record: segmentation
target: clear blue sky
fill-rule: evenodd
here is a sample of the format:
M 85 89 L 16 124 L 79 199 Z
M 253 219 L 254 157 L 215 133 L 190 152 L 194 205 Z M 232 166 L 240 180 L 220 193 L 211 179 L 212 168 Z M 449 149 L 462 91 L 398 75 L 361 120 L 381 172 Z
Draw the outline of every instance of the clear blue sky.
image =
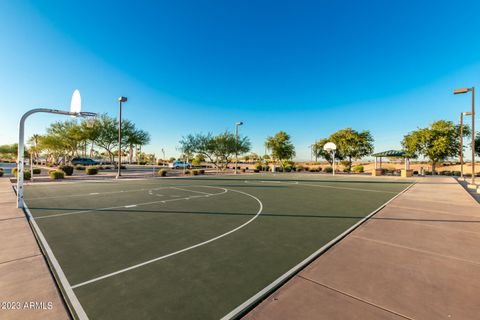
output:
M 439 119 L 457 120 L 459 112 L 469 109 L 469 95 L 453 96 L 452 89 L 461 86 L 480 86 L 480 1 L 173 1 L 0 1 L 0 144 L 16 142 L 17 123 L 22 113 L 33 107 L 56 107 L 68 109 L 71 94 L 77 87 L 82 94 L 84 111 L 117 113 L 117 97 L 125 94 L 129 99 L 124 108 L 124 116 L 152 134 L 152 143 L 144 150 L 159 154 L 162 146 L 170 157 L 177 155 L 176 147 L 181 136 L 193 132 L 221 132 L 226 129 L 232 130 L 236 121 L 245 121 L 241 132 L 249 136 L 256 152 L 262 154 L 265 137 L 283 129 L 293 137 L 299 159 L 309 159 L 308 144 L 344 127 L 372 130 L 377 151 L 399 147 L 403 134 Z M 28 122 L 27 135 L 43 132 L 47 124 L 63 118 L 51 115 L 35 115 Z

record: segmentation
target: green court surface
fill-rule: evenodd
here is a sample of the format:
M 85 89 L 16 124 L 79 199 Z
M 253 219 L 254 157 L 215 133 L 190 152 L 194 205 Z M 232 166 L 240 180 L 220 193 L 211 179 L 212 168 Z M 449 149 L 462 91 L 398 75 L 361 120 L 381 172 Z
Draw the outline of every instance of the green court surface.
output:
M 214 177 L 170 178 L 97 182 L 37 184 L 25 187 L 25 198 L 28 206 L 81 305 L 90 319 L 220 319 L 326 244 L 410 185 L 410 182 L 397 178 L 381 178 L 295 174 L 251 175 Z

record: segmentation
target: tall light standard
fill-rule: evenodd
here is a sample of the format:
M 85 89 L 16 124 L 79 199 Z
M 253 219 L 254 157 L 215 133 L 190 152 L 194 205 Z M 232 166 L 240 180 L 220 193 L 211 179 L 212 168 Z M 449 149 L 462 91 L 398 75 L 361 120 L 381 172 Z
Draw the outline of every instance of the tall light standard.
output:
M 234 174 L 237 174 L 238 158 L 238 130 L 239 126 L 243 125 L 243 122 L 236 122 L 235 125 L 235 167 Z
M 121 140 L 122 128 L 121 130 L 122 124 L 122 104 L 123 102 L 127 102 L 127 97 L 120 96 L 118 99 L 119 103 L 119 118 L 118 137 L 118 164 L 116 180 L 117 178 L 118 180 L 121 175 Z
M 460 179 L 464 180 L 463 171 L 463 163 L 464 165 L 463 156 L 463 116 L 467 115 L 471 115 L 471 112 L 461 112 L 460 115 L 459 119 L 460 129 L 460 138 L 459 136 L 460 143 L 459 154 L 461 170 L 460 169 L 461 174 L 460 175 Z
M 75 90 L 72 96 L 70 111 L 66 111 L 54 109 L 42 108 L 33 109 L 25 113 L 21 118 L 19 124 L 19 139 L 18 143 L 17 168 L 17 208 L 24 208 L 23 192 L 24 172 L 24 132 L 25 122 L 27 118 L 31 115 L 35 113 L 51 113 L 55 114 L 68 115 L 76 117 L 94 117 L 98 114 L 89 112 L 81 112 L 81 99 L 79 91 Z
M 463 94 L 469 92 L 471 92 L 472 98 L 472 107 L 470 114 L 472 118 L 472 127 L 471 131 L 472 137 L 471 145 L 472 157 L 472 178 L 471 183 L 474 188 L 475 186 L 475 120 L 474 95 L 474 87 L 470 87 L 472 88 L 464 88 L 456 89 L 454 90 L 454 94 Z

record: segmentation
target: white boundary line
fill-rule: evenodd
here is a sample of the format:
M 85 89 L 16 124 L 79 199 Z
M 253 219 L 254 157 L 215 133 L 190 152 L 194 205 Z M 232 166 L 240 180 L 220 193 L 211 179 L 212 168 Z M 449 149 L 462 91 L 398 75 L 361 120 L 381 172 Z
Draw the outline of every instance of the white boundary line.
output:
M 240 193 L 248 196 L 252 198 L 257 201 L 259 205 L 259 209 L 255 215 L 255 216 L 250 219 L 241 225 L 231 230 L 220 235 L 210 239 L 186 248 L 176 251 L 172 253 L 155 258 L 123 269 L 80 283 L 72 286 L 71 288 L 74 289 L 94 282 L 126 272 L 160 260 L 182 253 L 193 249 L 207 244 L 222 238 L 239 230 L 246 226 L 256 219 L 260 215 L 263 210 L 263 204 L 260 199 L 248 193 L 239 190 L 227 189 L 229 191 Z
M 203 196 L 190 196 L 186 197 L 164 200 L 159 200 L 142 203 L 128 205 L 124 205 L 111 207 L 100 208 L 84 210 L 70 212 L 66 212 L 55 214 L 37 217 L 36 219 L 44 219 L 70 215 L 85 213 L 93 213 L 99 211 L 103 211 L 115 209 L 125 208 L 129 208 L 135 206 L 141 206 L 159 203 L 164 203 L 174 201 L 184 200 L 188 200 L 192 198 L 202 197 Z M 222 192 L 211 194 L 209 193 L 203 197 L 206 197 L 219 195 L 227 193 L 228 189 L 219 187 L 213 187 L 212 188 L 221 189 L 225 190 Z M 195 192 L 197 191 L 186 190 L 185 191 Z M 200 186 L 203 187 L 208 187 L 206 186 Z
M 366 216 L 334 239 L 329 242 L 308 257 L 275 280 L 270 284 L 253 296 L 227 314 L 220 319 L 225 320 L 235 319 L 242 315 L 252 307 L 259 303 L 270 294 L 277 289 L 305 267 L 334 245 L 344 238 L 350 233 L 391 202 L 398 197 L 403 194 L 415 184 L 414 182 L 399 193 Z
M 24 208 L 31 224 L 34 229 L 36 234 L 44 249 L 46 254 L 50 261 L 54 270 L 55 271 L 68 299 L 76 314 L 79 320 L 88 320 L 88 317 L 78 299 L 73 291 L 71 286 L 58 262 L 51 249 L 42 232 L 38 226 L 27 205 L 24 203 Z

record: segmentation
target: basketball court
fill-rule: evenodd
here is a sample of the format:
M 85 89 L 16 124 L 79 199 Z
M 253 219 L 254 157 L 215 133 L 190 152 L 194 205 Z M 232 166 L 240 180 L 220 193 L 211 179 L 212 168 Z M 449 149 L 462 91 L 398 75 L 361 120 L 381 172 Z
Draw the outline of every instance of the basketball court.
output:
M 411 185 L 411 181 L 394 177 L 375 179 L 365 176 L 332 176 L 313 174 L 260 174 L 255 175 L 179 178 L 165 178 L 95 182 L 59 182 L 25 186 L 25 198 L 29 211 L 51 251 L 51 262 L 75 313 L 94 319 L 166 318 L 171 319 L 214 319 L 239 316 L 265 294 L 290 277 L 310 260 L 319 255 L 354 226 Z

